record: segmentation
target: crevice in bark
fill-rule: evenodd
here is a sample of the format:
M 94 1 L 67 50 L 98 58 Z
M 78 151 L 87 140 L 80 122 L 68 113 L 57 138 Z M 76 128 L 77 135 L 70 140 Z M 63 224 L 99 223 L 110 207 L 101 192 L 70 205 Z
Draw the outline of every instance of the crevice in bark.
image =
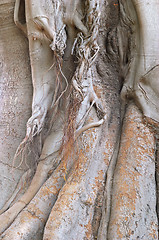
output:
M 156 181 L 156 211 L 158 219 L 158 224 L 159 222 L 159 143 L 157 138 L 156 151 L 156 165 L 155 163 L 156 169 L 155 173 Z M 159 227 L 158 229 L 158 234 L 159 232 Z

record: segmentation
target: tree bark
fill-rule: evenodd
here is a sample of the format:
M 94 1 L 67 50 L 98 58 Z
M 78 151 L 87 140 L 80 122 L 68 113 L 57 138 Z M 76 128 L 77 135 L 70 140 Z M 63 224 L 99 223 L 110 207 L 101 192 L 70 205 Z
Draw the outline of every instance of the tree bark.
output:
M 1 44 L 0 48 L 1 54 L 1 86 L 0 90 L 1 92 L 0 97 L 1 101 L 0 108 L 0 151 L 1 155 L 0 166 L 1 171 L 0 178 L 0 192 L 2 193 L 0 203 L 1 208 L 6 201 L 11 195 L 20 177 L 27 167 L 24 164 L 19 167 L 21 168 L 16 168 L 19 164 L 20 159 L 16 162 L 13 168 L 13 160 L 15 152 L 18 146 L 24 137 L 25 135 L 26 122 L 31 113 L 31 108 L 32 90 L 30 68 L 29 58 L 28 51 L 28 43 L 22 33 L 18 30 L 13 21 L 14 1 L 7 1 L 3 0 L 0 5 L 1 17 L 1 35 Z
M 130 1 L 94 0 L 75 0 L 19 1 L 3 0 L 1 4 L 2 68 L 1 93 L 1 162 L 1 187 L 2 197 L 0 201 L 0 239 L 31 240 L 63 240 L 70 239 L 74 240 L 95 239 L 101 240 L 112 239 L 158 239 L 158 214 L 156 210 L 156 204 L 158 209 L 158 167 L 157 163 L 158 155 L 158 131 L 159 111 L 157 103 L 159 98 L 158 79 L 158 70 L 159 56 L 157 43 L 158 33 L 156 26 L 159 19 L 158 0 L 148 1 L 134 0 Z M 21 180 L 16 186 L 21 175 Z

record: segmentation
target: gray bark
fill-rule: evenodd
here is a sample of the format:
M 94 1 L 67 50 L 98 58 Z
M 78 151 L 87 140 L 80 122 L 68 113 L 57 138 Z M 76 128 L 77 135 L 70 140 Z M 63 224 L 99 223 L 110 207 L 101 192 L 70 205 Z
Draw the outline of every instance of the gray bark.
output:
M 157 23 L 159 19 L 158 0 L 146 1 L 137 0 L 113 2 L 108 0 L 42 1 L 8 1 L 4 1 L 0 4 L 2 13 L 1 30 L 2 41 L 1 48 L 2 52 L 1 109 L 1 143 L 0 147 L 1 157 L 1 175 L 0 184 L 2 195 L 0 202 L 0 230 L 1 234 L 0 239 L 50 240 L 83 239 L 158 239 L 158 223 L 156 207 L 157 202 L 156 179 L 158 184 L 158 174 L 155 168 L 155 162 L 158 158 L 158 151 L 156 154 L 159 115 L 158 102 L 159 95 L 158 82 L 158 66 L 159 62 L 158 43 L 159 33 L 157 27 Z M 22 177 L 16 188 L 20 175 Z
M 12 165 L 15 152 L 18 146 L 24 137 L 26 129 L 26 122 L 31 113 L 32 90 L 30 68 L 28 50 L 28 43 L 23 35 L 17 28 L 13 22 L 14 1 L 2 1 L 0 5 L 1 17 L 1 22 L 0 20 L 1 28 L 0 32 L 1 40 L 1 44 L 0 48 L 1 54 L 1 73 L 0 102 L 1 100 L 0 109 L 0 150 L 1 156 L 0 167 L 1 171 L 0 178 L 0 190 L 1 194 L 0 207 L 2 207 L 6 200 L 11 196 L 14 189 L 21 175 L 26 169 L 25 163 L 20 168 L 16 169 Z M 18 166 L 20 160 L 14 165 Z

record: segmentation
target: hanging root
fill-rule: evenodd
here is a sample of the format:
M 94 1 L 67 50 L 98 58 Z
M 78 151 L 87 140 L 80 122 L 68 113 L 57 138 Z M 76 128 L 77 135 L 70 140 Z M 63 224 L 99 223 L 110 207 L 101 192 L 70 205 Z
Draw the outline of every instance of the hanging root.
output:
M 2 233 L 14 220 L 17 216 L 26 206 L 29 203 L 39 190 L 48 177 L 50 173 L 50 171 L 52 171 L 59 165 L 61 158 L 59 151 L 60 149 L 63 136 L 63 129 L 62 131 L 60 127 L 60 130 L 57 129 L 51 132 L 46 139 L 43 148 L 41 155 L 41 159 L 38 164 L 35 174 L 32 180 L 30 185 L 24 194 L 19 198 L 17 202 L 12 205 L 8 210 L 0 215 L 0 222 L 2 223 L 0 226 L 0 233 Z
M 87 2 L 86 0 L 86 10 L 87 8 L 86 18 L 85 29 L 87 29 L 87 31 L 82 31 L 79 22 L 74 22 L 75 27 L 80 31 L 74 41 L 74 43 L 72 47 L 72 54 L 75 52 L 76 57 L 79 59 L 79 64 L 76 70 L 75 74 L 73 78 L 76 82 L 75 86 L 80 85 L 81 85 L 81 80 L 86 76 L 84 76 L 87 72 L 90 67 L 95 60 L 98 52 L 99 51 L 99 47 L 97 41 L 98 32 L 100 15 L 99 6 L 99 5 L 98 1 L 92 1 L 88 0 Z M 77 16 L 77 13 L 73 13 L 76 14 Z
M 104 119 L 103 119 L 99 120 L 100 121 L 90 123 L 82 127 L 78 130 L 76 130 L 75 135 L 75 141 L 77 139 L 79 135 L 83 133 L 85 131 L 91 128 L 97 127 L 101 126 L 104 122 Z
M 45 118 L 47 113 L 47 110 L 45 108 L 37 106 L 32 115 L 29 119 L 27 123 L 27 130 L 26 137 L 31 140 L 32 140 L 34 136 L 38 135 L 41 131 L 43 127 Z
M 54 170 L 60 162 L 59 150 L 61 146 L 61 140 L 60 136 L 61 130 L 61 125 L 60 127 L 60 131 L 58 131 L 59 135 L 57 137 L 57 131 L 51 133 L 48 137 L 50 141 L 45 150 L 42 151 L 41 156 L 47 156 L 40 160 L 37 167 L 35 174 L 30 185 L 24 195 L 19 198 L 17 202 L 12 205 L 8 210 L 8 208 L 12 203 L 15 199 L 20 189 L 22 183 L 26 178 L 28 174 L 31 175 L 33 171 L 29 169 L 22 177 L 18 184 L 16 189 L 11 197 L 4 206 L 1 210 L 0 221 L 0 233 L 4 232 L 14 220 L 17 216 L 26 206 L 32 199 L 36 194 L 48 177 L 50 171 Z M 19 146 L 15 154 L 13 161 L 13 166 L 14 166 L 16 158 L 22 155 L 22 159 L 18 167 L 20 167 L 23 161 L 24 154 L 28 148 L 28 145 L 32 143 L 35 136 L 39 135 L 44 127 L 46 116 L 50 108 L 50 103 L 53 97 L 48 95 L 50 90 L 53 95 L 52 86 L 52 79 L 55 74 L 51 75 L 50 83 L 47 78 L 43 81 L 44 76 L 38 75 L 39 77 L 35 74 L 36 78 L 32 75 L 33 80 L 34 92 L 36 100 L 33 98 L 32 116 L 28 119 L 27 126 L 26 136 Z M 36 30 L 40 31 L 44 30 L 44 33 L 49 40 L 52 40 L 49 50 L 48 42 L 41 44 L 41 48 L 46 47 L 47 45 L 49 51 L 52 49 L 57 58 L 62 56 L 64 52 L 66 40 L 66 33 L 64 28 L 65 26 L 63 23 L 61 27 L 62 17 L 61 15 L 62 9 L 58 7 L 61 1 L 57 0 L 57 5 L 53 3 L 53 11 L 55 11 L 54 17 L 55 23 L 60 20 L 60 24 L 56 24 L 55 31 L 52 30 L 49 25 L 49 17 L 45 16 L 45 6 L 40 6 L 43 13 L 44 11 L 44 16 L 39 16 L 33 19 L 35 26 L 36 26 L 34 30 L 36 36 Z M 57 91 L 57 98 L 54 103 L 52 107 L 56 107 L 59 101 L 68 88 L 68 82 L 61 69 L 61 63 L 57 63 L 60 72 L 65 82 L 65 87 L 61 94 L 58 95 L 58 88 Z M 44 84 L 50 84 L 49 92 L 46 87 L 46 93 L 39 102 L 38 96 L 39 84 L 40 86 L 40 93 L 42 88 Z M 17 25 L 21 28 L 18 18 L 18 14 L 20 5 L 20 0 L 16 0 L 15 10 L 15 14 L 14 18 Z M 32 4 L 33 10 L 27 6 L 29 11 L 31 11 L 25 16 L 32 20 L 35 6 L 36 5 Z M 35 49 L 35 44 L 28 44 L 34 48 L 29 48 L 31 54 Z M 32 41 L 42 41 L 38 38 L 29 38 L 29 42 Z M 30 22 L 26 19 L 28 31 L 30 30 L 29 25 Z M 38 69 L 36 67 L 34 70 L 34 65 L 32 64 L 32 73 Z M 49 67 L 48 72 L 54 66 L 54 62 L 50 69 Z M 39 62 L 35 62 L 35 65 L 40 63 Z M 30 58 L 34 57 L 30 54 Z M 40 70 L 42 66 L 38 66 Z M 47 52 L 45 57 L 48 57 Z M 54 55 L 50 53 L 50 57 L 51 56 Z M 42 59 L 45 56 L 41 56 Z M 53 70 L 51 74 L 55 72 Z M 32 63 L 35 61 L 30 61 Z M 44 140 L 47 142 L 47 139 Z
M 75 43 L 73 47 L 75 50 L 80 63 L 76 70 L 73 80 L 74 86 L 76 90 L 83 96 L 83 101 L 86 97 L 87 100 L 86 107 L 82 113 L 80 120 L 80 129 L 79 126 L 75 133 L 75 140 L 83 132 L 90 128 L 95 127 L 102 125 L 104 121 L 104 117 L 98 121 L 89 124 L 83 127 L 84 122 L 90 111 L 93 106 L 96 105 L 97 109 L 104 114 L 103 108 L 101 103 L 96 94 L 93 88 L 92 78 L 91 72 L 89 71 L 90 75 L 86 81 L 86 86 L 84 80 L 88 73 L 89 68 L 95 60 L 99 49 L 97 42 L 99 19 L 100 14 L 98 1 L 93 1 L 87 0 L 87 13 L 86 26 L 82 25 L 80 20 L 79 22 L 76 15 L 74 19 L 74 24 L 80 32 L 75 40 Z M 12 203 L 16 197 L 20 187 L 20 181 L 16 190 L 1 211 L 0 220 L 0 233 L 4 232 L 11 224 L 20 212 L 24 209 L 37 193 L 41 187 L 48 177 L 49 171 L 56 168 L 60 161 L 59 153 L 59 149 L 50 154 L 39 162 L 34 176 L 30 185 L 24 195 L 19 198 L 17 202 L 12 205 L 8 210 L 8 208 Z M 43 129 L 48 108 L 44 104 L 40 105 L 41 104 L 34 106 L 33 112 L 27 123 L 27 128 L 26 137 L 19 146 L 16 152 L 14 160 L 21 154 L 25 152 L 28 146 L 28 144 L 32 142 L 34 137 L 39 134 Z M 64 37 L 58 37 L 57 33 L 50 46 L 54 52 L 60 55 L 62 54 L 65 47 L 65 45 L 62 45 L 60 40 Z M 61 69 L 61 64 L 59 64 L 59 70 L 65 82 L 65 87 L 62 93 L 58 96 L 57 92 L 57 97 L 54 101 L 52 106 L 53 108 L 58 105 L 59 101 L 68 88 L 68 82 Z M 55 136 L 51 139 L 49 139 L 49 144 L 51 141 L 53 149 L 57 142 L 53 139 L 60 140 Z M 61 33 L 59 32 L 59 36 L 63 36 L 61 34 L 66 34 L 64 28 L 62 28 Z M 42 19 L 38 20 L 38 22 L 36 18 L 36 23 L 39 27 Z M 27 174 L 26 172 L 22 178 L 23 181 Z M 32 174 L 31 170 L 28 170 L 29 174 Z M 63 41 L 66 42 L 66 35 Z M 49 148 L 51 144 L 47 147 Z M 20 165 L 23 163 L 21 161 Z
M 77 126 L 76 127 L 77 129 L 75 135 L 76 139 L 81 133 L 89 128 L 99 126 L 104 122 L 105 113 L 103 109 L 102 103 L 95 93 L 92 80 L 93 78 L 90 68 L 95 60 L 99 51 L 99 47 L 97 41 L 98 32 L 100 15 L 99 6 L 99 1 L 92 1 L 88 0 L 86 3 L 86 19 L 85 26 L 79 21 L 74 21 L 74 24 L 79 31 L 73 45 L 72 50 L 72 55 L 74 51 L 79 60 L 79 64 L 73 77 L 72 82 L 74 88 L 77 93 L 81 96 L 82 100 L 80 108 L 77 117 L 76 122 Z M 98 112 L 99 112 L 103 119 L 93 123 L 91 123 L 83 127 L 85 121 L 89 113 L 94 105 L 95 105 Z M 81 30 L 82 29 L 87 29 L 87 31 Z M 79 16 L 78 15 L 75 11 L 75 15 Z M 76 18 L 74 16 L 73 20 Z
M 12 166 L 15 167 L 15 161 L 20 154 L 22 154 L 21 162 L 20 163 L 16 168 L 17 169 L 20 167 L 24 159 L 23 158 L 23 154 L 27 147 L 28 139 L 28 137 L 25 137 L 18 147 L 15 154 L 13 159 Z

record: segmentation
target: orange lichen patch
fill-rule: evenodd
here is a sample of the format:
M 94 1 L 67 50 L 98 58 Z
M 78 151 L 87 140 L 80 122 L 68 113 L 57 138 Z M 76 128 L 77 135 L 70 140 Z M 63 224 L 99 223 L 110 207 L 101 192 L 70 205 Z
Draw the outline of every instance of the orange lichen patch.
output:
M 46 196 L 47 194 L 47 196 L 51 194 L 52 196 L 52 194 L 56 194 L 58 190 L 56 186 L 51 186 L 51 188 L 47 186 L 44 187 L 46 188 L 43 188 L 41 192 L 42 196 Z
M 85 233 L 87 239 L 91 239 L 92 233 L 92 221 L 90 220 L 87 225 L 84 226 L 86 230 Z M 89 218 L 92 219 L 92 216 Z
M 86 155 L 86 151 L 85 153 L 84 150 L 81 149 L 79 152 L 78 159 L 76 163 L 74 173 L 72 178 L 71 181 L 76 181 L 74 182 L 78 181 L 76 182 L 80 181 L 82 176 L 85 175 L 86 171 L 87 171 L 87 167 L 86 167 L 89 160 L 88 159 Z M 86 149 L 89 148 L 87 144 Z
M 75 150 L 78 153 L 72 156 L 75 160 L 70 172 L 68 173 L 68 177 L 66 182 L 59 194 L 56 202 L 53 208 L 46 225 L 45 230 L 44 239 L 58 239 L 59 235 L 57 235 L 63 231 L 63 236 L 65 239 L 67 232 L 73 232 L 73 226 L 75 225 L 80 229 L 82 234 L 84 234 L 86 239 L 91 239 L 92 233 L 92 226 L 94 210 L 96 206 L 95 202 L 97 198 L 99 191 L 103 188 L 103 183 L 105 178 L 105 174 L 107 169 L 110 156 L 113 151 L 112 147 L 114 142 L 114 138 L 110 135 L 110 142 L 106 135 L 106 140 L 102 141 L 100 148 L 101 157 L 96 153 L 97 147 L 95 146 L 99 146 L 99 136 L 97 128 L 89 129 L 82 134 L 81 134 L 74 144 Z M 88 121 L 89 122 L 94 120 L 89 118 Z M 105 149 L 103 147 L 105 143 Z M 104 162 L 104 157 L 106 159 Z M 102 153 L 105 152 L 105 155 Z
M 17 232 L 17 235 L 21 236 L 23 239 L 23 236 L 24 234 L 20 232 Z
M 108 167 L 111 157 L 111 152 L 113 155 L 113 149 L 112 151 L 113 147 L 113 146 L 111 142 L 112 141 L 106 140 L 105 143 L 105 148 L 104 146 L 105 151 L 103 153 L 104 157 L 104 161 Z
M 98 177 L 95 177 L 95 180 L 100 181 L 98 180 L 103 180 L 104 175 L 104 171 L 102 170 L 101 169 L 98 173 Z
M 120 232 L 120 224 L 117 223 L 116 225 L 117 227 L 117 233 L 118 239 L 122 239 L 124 236 L 122 232 L 121 230 Z
M 26 211 L 25 210 L 24 214 L 21 215 L 21 219 L 19 220 L 21 220 L 21 224 L 26 223 L 28 220 L 37 219 L 39 218 L 34 214 L 30 213 L 32 212 Z
M 129 220 L 128 219 L 128 217 L 125 217 L 125 221 Z
M 104 158 L 104 162 L 105 162 L 108 167 L 109 165 L 109 153 L 105 152 L 103 152 Z
M 62 186 L 64 181 L 63 178 L 63 172 L 62 167 L 63 169 L 63 163 L 62 162 L 54 172 L 44 184 L 36 195 L 24 210 L 19 214 L 18 218 L 18 222 L 21 224 L 30 228 L 30 231 L 35 231 L 35 227 L 38 230 L 43 227 L 46 222 L 46 221 L 51 210 L 52 206 L 56 200 L 58 193 Z
M 103 170 L 99 170 L 97 177 L 95 177 L 95 182 L 92 187 L 92 189 L 94 190 L 94 194 L 96 197 L 97 191 L 101 188 L 101 184 L 102 186 L 105 178 L 105 174 Z
M 47 186 L 43 186 L 40 190 L 39 195 L 38 193 L 38 198 L 46 201 L 46 199 L 49 199 L 52 195 L 56 195 L 57 194 L 59 190 L 56 186 L 57 185 L 53 186 L 51 184 Z M 39 199 L 36 199 L 36 203 L 37 201 Z
M 51 178 L 50 176 L 50 181 L 48 181 L 46 185 L 45 183 L 40 190 L 38 194 L 38 199 L 37 197 L 36 200 L 36 204 L 37 202 L 39 197 L 39 199 L 44 199 L 46 202 L 46 199 L 48 199 L 53 195 L 57 195 L 57 194 L 59 190 L 59 188 L 55 185 L 58 184 L 58 180 L 63 177 L 64 174 L 62 172 L 62 167 L 60 164 L 61 168 L 61 172 L 60 170 L 61 175 L 54 178 L 53 183 L 52 185 L 51 179 L 54 175 Z
M 83 143 L 78 152 L 78 158 L 70 176 L 69 177 L 65 185 L 59 195 L 57 201 L 49 218 L 46 228 L 48 233 L 50 230 L 53 235 L 51 236 L 56 236 L 57 229 L 60 229 L 61 224 L 65 224 L 65 219 L 67 219 L 67 223 L 71 227 L 73 221 L 78 221 L 78 212 L 76 207 L 79 203 L 79 208 L 81 208 L 80 201 L 84 208 L 90 208 L 94 203 L 96 197 L 93 191 L 91 195 L 87 195 L 83 180 L 89 168 L 90 163 L 92 159 L 91 160 L 92 153 L 92 149 L 94 149 L 94 141 L 96 141 L 93 136 L 97 133 L 95 129 L 91 129 L 87 131 L 87 134 L 84 133 L 82 137 Z M 90 222 L 86 225 L 82 224 L 82 229 L 86 228 L 87 236 L 90 236 L 91 232 L 91 228 L 92 216 L 89 216 Z M 99 182 L 104 174 L 102 169 L 99 173 Z M 81 226 L 82 221 L 79 221 L 79 226 Z M 75 219 L 77 215 L 77 220 Z M 95 180 L 98 182 L 98 179 Z
M 84 143 L 81 144 L 83 145 L 82 147 L 78 152 L 78 158 L 75 165 L 75 169 L 72 180 L 70 181 L 79 181 L 81 178 L 87 171 L 88 170 L 87 165 L 89 164 L 90 160 L 90 156 L 92 152 L 94 141 L 95 143 L 96 139 L 94 139 L 94 134 L 95 136 L 96 130 L 94 129 L 90 129 L 86 131 L 82 137 Z M 89 139 L 89 141 L 85 140 L 88 139 Z
M 68 162 L 71 158 L 73 154 L 74 155 L 75 154 L 74 149 L 74 141 L 73 137 L 71 138 L 69 138 L 69 140 L 65 142 L 63 146 L 62 145 L 63 159 L 64 166 L 63 166 L 65 170 L 65 165 L 66 167 Z
M 158 226 L 155 222 L 151 222 L 150 227 L 151 232 L 149 233 L 150 239 L 158 239 L 158 236 L 156 232 L 156 229 L 158 229 Z
M 28 209 L 26 209 L 30 212 L 32 212 L 32 214 L 37 216 L 38 217 L 43 216 L 44 215 L 43 211 L 40 210 L 35 204 L 31 203 L 30 202 Z
M 63 187 L 63 191 L 61 193 L 58 198 L 58 203 L 57 201 L 54 207 L 54 211 L 57 211 L 58 213 L 58 214 L 63 212 L 65 210 L 71 208 L 70 203 L 79 197 L 76 195 L 78 195 L 79 183 L 75 182 L 71 182 L 64 185 L 66 186 Z M 62 208 L 60 207 L 63 206 Z
M 96 94 L 99 99 L 103 99 L 102 98 L 103 89 L 101 88 L 97 85 L 96 86 L 94 85 L 93 87 Z
M 40 225 L 40 222 L 44 224 L 46 220 L 47 219 L 40 217 L 44 215 L 41 211 L 36 205 L 35 207 L 33 203 L 29 208 L 25 209 L 19 216 L 19 222 L 25 226 L 29 227 L 30 226 L 28 225 L 33 226 L 34 223 L 38 221 Z M 31 231 L 31 228 L 30 229 Z
M 120 239 L 124 238 L 133 234 L 131 227 L 129 227 L 129 223 L 133 223 L 133 219 L 137 210 L 140 206 L 136 205 L 139 198 L 140 191 L 141 185 L 140 186 L 141 181 L 144 181 L 146 168 L 146 164 L 148 156 L 154 159 L 155 149 L 155 144 L 153 135 L 146 126 L 143 125 L 142 121 L 142 117 L 138 110 L 133 105 L 128 108 L 125 119 L 122 134 L 120 149 L 117 162 L 114 179 L 113 198 L 112 197 L 113 205 L 111 218 L 110 225 L 110 236 L 113 236 L 113 239 Z M 116 235 L 114 235 L 113 231 L 114 227 L 116 230 Z
M 49 220 L 46 227 L 47 231 L 47 235 L 51 233 L 52 238 L 50 239 L 56 239 L 56 234 L 58 234 L 58 230 L 61 226 L 63 224 L 67 224 L 67 226 L 71 227 L 73 223 L 73 221 L 76 221 L 76 215 L 78 215 L 78 211 L 76 209 L 76 212 L 73 208 L 74 203 L 78 202 L 78 197 L 76 191 L 78 192 L 77 188 L 78 188 L 77 184 L 73 184 L 73 186 L 70 184 L 66 184 L 62 192 L 59 196 L 58 200 L 55 205 L 50 215 Z

